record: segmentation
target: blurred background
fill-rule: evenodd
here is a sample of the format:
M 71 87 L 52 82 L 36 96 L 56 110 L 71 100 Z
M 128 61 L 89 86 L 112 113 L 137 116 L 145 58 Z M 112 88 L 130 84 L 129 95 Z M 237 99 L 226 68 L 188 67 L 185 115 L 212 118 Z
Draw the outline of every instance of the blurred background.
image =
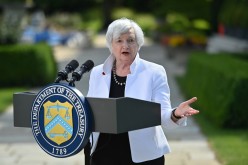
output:
M 123 17 L 131 18 L 138 23 L 144 31 L 146 39 L 145 50 L 152 50 L 149 59 L 158 63 L 170 62 L 165 67 L 168 72 L 172 71 L 174 82 L 178 87 L 183 99 L 197 96 L 199 101 L 193 105 L 202 112 L 194 119 L 207 141 L 209 146 L 213 151 L 218 162 L 229 165 L 245 165 L 248 161 L 248 124 L 247 120 L 248 112 L 248 61 L 248 0 L 189 0 L 185 1 L 177 0 L 74 0 L 67 1 L 57 0 L 0 0 L 0 68 L 2 74 L 0 78 L 0 116 L 8 115 L 12 100 L 13 93 L 26 90 L 37 89 L 55 80 L 58 70 L 64 67 L 71 59 L 83 54 L 88 58 L 94 53 L 103 53 L 108 54 L 105 44 L 105 33 L 108 26 L 113 20 Z M 5 154 L 10 155 L 16 151 L 10 150 L 7 142 L 8 136 L 1 130 L 6 124 L 6 118 L 0 117 L 0 144 L 0 165 L 8 160 L 3 158 Z M 96 56 L 95 62 L 100 64 L 105 58 Z M 162 62 L 156 55 L 156 50 L 161 50 Z M 87 85 L 82 88 L 83 95 L 87 93 Z M 173 69 L 169 64 L 175 64 Z M 18 164 L 16 159 L 13 164 Z

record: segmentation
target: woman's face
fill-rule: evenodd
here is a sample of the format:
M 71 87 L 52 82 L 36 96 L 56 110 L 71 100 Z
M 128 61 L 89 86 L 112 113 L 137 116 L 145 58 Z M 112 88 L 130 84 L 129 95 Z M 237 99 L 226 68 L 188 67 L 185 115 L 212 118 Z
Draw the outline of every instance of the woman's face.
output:
M 116 59 L 117 63 L 127 63 L 131 65 L 138 51 L 138 45 L 136 39 L 136 38 L 133 27 L 127 33 L 121 34 L 118 38 L 114 38 L 112 42 L 112 52 Z

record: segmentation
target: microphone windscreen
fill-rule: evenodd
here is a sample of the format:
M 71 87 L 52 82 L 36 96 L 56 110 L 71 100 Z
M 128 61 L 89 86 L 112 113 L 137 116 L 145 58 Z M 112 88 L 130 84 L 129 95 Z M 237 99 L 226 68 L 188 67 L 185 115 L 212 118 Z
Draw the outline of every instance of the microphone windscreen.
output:
M 88 60 L 83 64 L 86 69 L 87 67 L 87 71 L 90 71 L 94 66 L 94 62 L 92 60 Z
M 73 60 L 68 64 L 69 68 L 70 66 L 72 70 L 75 70 L 79 65 L 78 61 L 77 60 Z

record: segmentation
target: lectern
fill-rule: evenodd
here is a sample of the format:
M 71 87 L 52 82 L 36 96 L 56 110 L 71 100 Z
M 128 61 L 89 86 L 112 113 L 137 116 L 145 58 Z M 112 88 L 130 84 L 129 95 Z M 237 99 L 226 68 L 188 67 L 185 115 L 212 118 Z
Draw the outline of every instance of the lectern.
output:
M 119 98 L 102 98 L 86 97 L 85 100 L 89 106 L 89 108 L 92 112 L 93 116 L 93 126 L 92 131 L 94 132 L 111 133 L 116 134 L 130 131 L 145 128 L 154 126 L 161 125 L 161 119 L 160 104 L 132 98 L 125 97 Z M 32 105 L 37 93 L 29 92 L 22 92 L 13 94 L 14 118 L 14 127 L 31 127 L 31 109 Z
M 88 141 L 91 132 L 99 132 L 116 134 L 154 126 L 161 125 L 161 119 L 160 104 L 156 103 L 127 97 L 117 98 L 104 98 L 84 97 L 79 90 L 74 87 L 58 83 L 57 83 L 46 86 L 38 93 L 27 92 L 15 93 L 13 97 L 14 113 L 14 127 L 31 127 L 35 140 L 45 152 L 55 157 L 62 158 L 74 155 L 83 149 Z

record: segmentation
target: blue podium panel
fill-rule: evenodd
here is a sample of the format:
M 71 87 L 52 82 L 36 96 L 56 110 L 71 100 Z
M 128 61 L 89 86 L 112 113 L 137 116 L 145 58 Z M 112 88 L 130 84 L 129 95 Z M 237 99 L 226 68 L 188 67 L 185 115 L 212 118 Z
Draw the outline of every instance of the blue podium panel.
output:
M 75 154 L 82 150 L 88 141 L 89 136 L 91 132 L 92 123 L 92 119 L 89 111 L 84 103 L 85 100 L 82 94 L 75 88 L 67 85 L 61 84 L 52 84 L 43 88 L 36 96 L 33 102 L 31 109 L 31 127 L 35 140 L 44 151 L 52 156 L 62 158 L 74 155 Z

